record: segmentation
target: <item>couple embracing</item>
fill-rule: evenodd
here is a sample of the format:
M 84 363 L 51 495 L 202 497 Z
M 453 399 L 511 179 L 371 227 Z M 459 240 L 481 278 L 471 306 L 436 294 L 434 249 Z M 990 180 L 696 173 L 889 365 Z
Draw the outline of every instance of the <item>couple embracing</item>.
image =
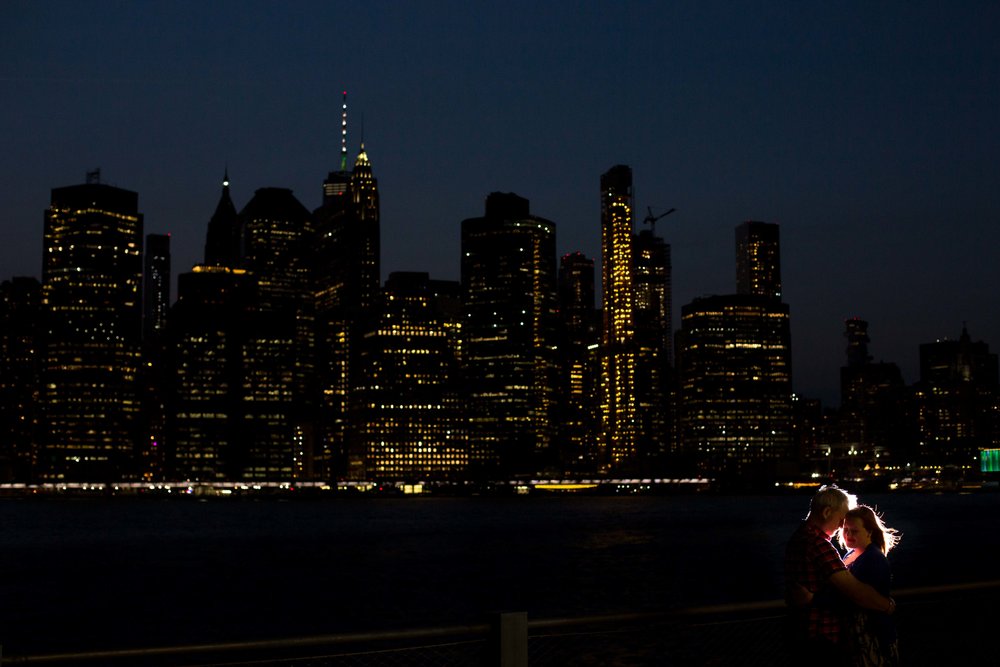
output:
M 795 664 L 846 666 L 893 666 L 899 663 L 894 620 L 895 602 L 889 597 L 890 571 L 886 555 L 898 541 L 897 531 L 886 527 L 874 510 L 864 505 L 856 506 L 856 497 L 833 485 L 820 488 L 812 500 L 809 514 L 788 542 L 785 561 L 786 599 L 789 609 L 791 648 Z M 843 557 L 831 541 L 838 532 L 841 546 L 848 550 Z

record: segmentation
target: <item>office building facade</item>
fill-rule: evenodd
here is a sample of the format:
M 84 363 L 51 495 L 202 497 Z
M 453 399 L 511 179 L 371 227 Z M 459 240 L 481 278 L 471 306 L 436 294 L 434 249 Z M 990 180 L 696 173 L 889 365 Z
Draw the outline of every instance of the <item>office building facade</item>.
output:
M 126 475 L 136 446 L 139 405 L 137 380 L 142 328 L 142 258 L 143 220 L 136 193 L 101 183 L 96 175 L 85 184 L 52 189 L 51 205 L 45 213 L 42 294 L 47 330 L 42 373 L 44 390 L 41 397 L 45 416 L 43 457 L 44 477 L 56 480 L 95 480 L 118 479 Z
M 242 478 L 276 481 L 311 477 L 315 428 L 314 354 L 315 350 L 314 310 L 310 260 L 314 239 L 310 213 L 294 196 L 291 190 L 280 188 L 259 188 L 240 213 L 244 252 L 241 263 L 253 280 L 256 311 L 249 335 L 244 342 L 242 399 L 246 408 L 246 451 Z
M 681 453 L 696 464 L 702 473 L 732 479 L 742 477 L 746 480 L 774 475 L 780 461 L 787 461 L 792 453 L 792 390 L 789 307 L 772 297 L 740 294 L 699 298 L 682 308 L 677 354 L 677 372 L 681 402 L 678 413 Z
M 557 376 L 555 345 L 556 321 L 556 280 L 555 223 L 530 214 L 528 200 L 511 193 L 492 193 L 487 197 L 485 216 L 462 221 L 461 275 L 463 295 L 463 370 L 466 382 L 469 417 L 470 466 L 475 474 L 509 474 L 533 471 L 551 462 Z
M 363 442 L 366 479 L 382 481 L 414 481 L 461 478 L 468 468 L 468 450 L 457 352 L 447 326 L 448 316 L 438 303 L 437 295 L 441 288 L 424 273 L 397 272 L 390 275 L 384 289 L 384 301 L 378 325 L 360 341 L 360 369 L 354 414 L 358 437 Z

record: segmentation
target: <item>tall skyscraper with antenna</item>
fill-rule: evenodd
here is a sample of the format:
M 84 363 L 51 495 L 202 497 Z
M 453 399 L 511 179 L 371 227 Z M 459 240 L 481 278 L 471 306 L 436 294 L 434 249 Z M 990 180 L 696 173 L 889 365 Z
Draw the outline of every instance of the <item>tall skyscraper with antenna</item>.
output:
M 380 275 L 380 216 L 378 187 L 363 139 L 352 171 L 347 171 L 347 107 L 345 90 L 342 107 L 340 170 L 329 173 L 323 184 L 323 204 L 313 212 L 317 230 L 316 266 L 317 306 L 320 311 L 341 313 L 349 319 L 370 323 L 377 319 L 376 311 L 379 303 Z
M 347 192 L 350 176 L 348 169 L 347 127 L 348 115 L 347 94 L 345 90 L 342 97 L 341 127 L 341 143 L 339 167 L 339 171 L 330 171 L 323 184 L 323 206 L 331 203 Z
M 363 140 L 352 171 L 347 171 L 347 103 L 345 91 L 342 103 L 340 169 L 329 173 L 323 184 L 323 204 L 313 212 L 315 230 L 313 280 L 316 309 L 318 356 L 318 375 L 322 378 L 319 464 L 332 466 L 340 474 L 356 477 L 363 476 L 363 450 L 351 430 L 352 390 L 357 384 L 359 340 L 377 325 L 381 302 L 380 279 L 380 211 L 378 186 Z

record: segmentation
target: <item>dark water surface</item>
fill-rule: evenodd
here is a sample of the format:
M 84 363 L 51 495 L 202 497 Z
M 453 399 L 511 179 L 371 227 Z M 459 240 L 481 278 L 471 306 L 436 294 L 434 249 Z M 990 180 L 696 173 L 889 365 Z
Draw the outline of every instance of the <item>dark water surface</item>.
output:
M 105 500 L 1 500 L 0 509 L 0 642 L 6 653 L 225 641 L 480 622 L 486 613 L 504 610 L 526 611 L 535 618 L 665 609 L 712 603 L 780 598 L 783 544 L 807 510 L 809 496 L 534 497 L 520 498 L 337 498 L 324 501 L 169 501 L 114 498 Z M 885 511 L 887 521 L 904 533 L 900 547 L 891 554 L 896 588 L 993 579 L 1000 553 L 1000 494 L 970 495 L 886 495 L 861 498 Z

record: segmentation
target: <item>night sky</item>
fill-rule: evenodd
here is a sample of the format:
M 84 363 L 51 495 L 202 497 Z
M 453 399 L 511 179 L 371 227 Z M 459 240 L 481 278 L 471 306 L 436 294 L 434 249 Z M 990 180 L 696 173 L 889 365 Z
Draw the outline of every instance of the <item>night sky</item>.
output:
M 579 250 L 599 260 L 599 176 L 615 163 L 633 167 L 637 215 L 679 209 L 656 227 L 673 247 L 675 327 L 683 304 L 698 296 L 735 292 L 734 227 L 747 219 L 781 224 L 784 297 L 791 307 L 795 390 L 837 405 L 838 368 L 845 362 L 844 318 L 869 319 L 874 358 L 899 363 L 908 384 L 918 380 L 918 344 L 958 336 L 965 321 L 973 338 L 1000 350 L 1000 129 L 1000 3 L 864 2 L 851 3 L 737 2 L 141 2 L 4 0 L 0 5 L 0 225 L 0 278 L 40 274 L 43 214 L 52 187 L 77 184 L 99 166 L 103 181 L 138 192 L 147 232 L 172 233 L 175 272 L 201 261 L 205 233 L 227 165 L 238 209 L 261 186 L 289 187 L 310 210 L 319 205 L 324 176 L 339 167 L 341 92 L 348 90 L 350 156 L 353 163 L 362 131 L 381 193 L 383 278 L 395 270 L 421 270 L 441 279 L 458 279 L 461 219 L 480 215 L 489 191 L 512 191 L 531 200 L 532 212 L 557 222 L 559 253 Z

